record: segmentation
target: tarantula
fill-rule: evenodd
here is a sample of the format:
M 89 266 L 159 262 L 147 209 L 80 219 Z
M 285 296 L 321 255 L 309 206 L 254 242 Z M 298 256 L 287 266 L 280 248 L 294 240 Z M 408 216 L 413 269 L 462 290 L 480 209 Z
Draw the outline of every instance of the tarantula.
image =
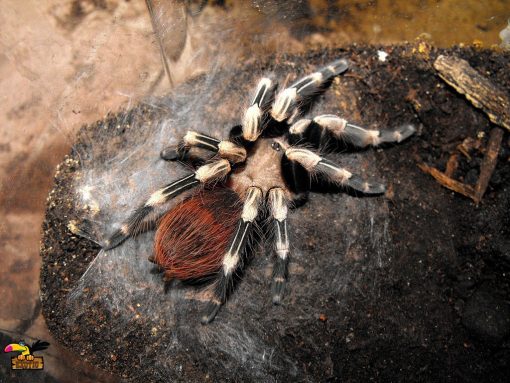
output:
M 287 277 L 289 260 L 289 239 L 286 221 L 289 207 L 310 190 L 311 175 L 369 195 L 384 194 L 385 188 L 382 184 L 365 181 L 359 176 L 329 160 L 303 145 L 318 147 L 328 141 L 344 141 L 356 147 L 376 146 L 385 143 L 400 142 L 415 133 L 415 128 L 408 124 L 389 130 L 366 130 L 334 115 L 321 115 L 311 119 L 299 119 L 315 97 L 327 88 L 335 77 L 348 69 L 347 59 L 340 59 L 297 81 L 277 94 L 277 84 L 270 77 L 262 78 L 258 84 L 253 100 L 245 113 L 242 124 L 232 128 L 229 139 L 221 140 L 201 133 L 188 131 L 178 146 L 162 150 L 161 157 L 166 160 L 194 163 L 195 172 L 173 182 L 154 192 L 106 242 L 104 249 L 108 250 L 118 246 L 127 239 L 156 226 L 154 253 L 149 259 L 164 271 L 166 279 L 193 280 L 209 277 L 215 278 L 212 294 L 201 321 L 205 325 L 213 320 L 230 292 L 237 272 L 242 269 L 250 236 L 258 219 L 265 216 L 274 230 L 275 257 L 272 281 L 272 300 L 275 305 L 281 302 Z M 156 214 L 156 210 L 176 196 L 200 184 L 202 188 L 164 214 Z M 213 157 L 198 165 L 191 153 L 192 148 L 200 148 L 214 153 Z

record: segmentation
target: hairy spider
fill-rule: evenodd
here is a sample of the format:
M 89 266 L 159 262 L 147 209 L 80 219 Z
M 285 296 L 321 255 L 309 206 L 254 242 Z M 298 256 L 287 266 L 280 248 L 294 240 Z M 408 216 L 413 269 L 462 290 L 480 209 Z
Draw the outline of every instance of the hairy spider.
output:
M 323 157 L 310 147 L 319 147 L 330 141 L 343 141 L 357 147 L 375 146 L 385 143 L 399 142 L 414 134 L 415 128 L 409 124 L 388 130 L 366 130 L 334 115 L 321 115 L 311 119 L 299 119 L 316 95 L 328 87 L 334 78 L 348 69 L 348 60 L 340 59 L 297 81 L 277 94 L 277 84 L 270 78 L 261 78 L 252 101 L 245 113 L 242 124 L 231 129 L 229 139 L 221 140 L 189 130 L 177 147 L 162 150 L 161 157 L 166 160 L 177 160 L 194 165 L 194 172 L 163 187 L 152 194 L 105 243 L 105 251 L 116 247 L 130 237 L 156 227 L 154 253 L 149 259 L 164 271 L 166 279 L 193 280 L 210 277 L 215 279 L 212 295 L 202 318 L 204 325 L 213 320 L 230 292 L 237 272 L 243 267 L 249 240 L 257 220 L 265 217 L 274 232 L 275 257 L 271 290 L 273 303 L 277 304 L 281 302 L 288 271 L 289 257 L 289 239 L 286 222 L 289 206 L 308 193 L 312 176 L 370 195 L 382 194 L 386 190 L 382 184 L 368 182 L 350 171 Z M 204 186 L 165 214 L 156 214 L 156 209 L 181 193 L 200 184 Z M 191 154 L 196 147 L 215 153 L 213 157 L 197 164 L 197 158 Z

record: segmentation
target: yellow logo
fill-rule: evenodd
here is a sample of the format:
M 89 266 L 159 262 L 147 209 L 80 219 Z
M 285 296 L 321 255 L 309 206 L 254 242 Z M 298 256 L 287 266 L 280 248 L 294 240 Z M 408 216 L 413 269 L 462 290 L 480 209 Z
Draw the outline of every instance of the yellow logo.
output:
M 47 349 L 50 343 L 38 340 L 29 346 L 25 344 L 25 342 L 21 341 L 18 343 L 14 343 L 10 344 L 5 347 L 4 352 L 20 352 L 19 356 L 13 356 L 11 359 L 11 369 L 34 370 L 42 370 L 44 367 L 44 362 L 43 357 L 35 356 L 32 354 L 36 351 L 39 351 Z

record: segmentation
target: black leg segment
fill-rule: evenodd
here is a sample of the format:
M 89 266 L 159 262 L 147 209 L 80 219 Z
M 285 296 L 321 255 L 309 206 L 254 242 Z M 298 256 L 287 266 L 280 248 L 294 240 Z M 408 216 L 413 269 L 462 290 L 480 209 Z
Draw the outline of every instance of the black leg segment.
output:
M 143 231 L 141 229 L 145 227 L 150 228 L 154 220 L 160 217 L 154 217 L 150 220 L 150 216 L 156 207 L 164 204 L 178 195 L 192 188 L 201 183 L 205 183 L 219 179 L 223 177 L 230 172 L 230 164 L 226 159 L 222 159 L 198 168 L 196 172 L 171 183 L 153 193 L 144 204 L 136 209 L 127 220 L 105 243 L 104 250 L 110 250 L 120 245 L 128 238 L 136 235 Z
M 233 289 L 235 271 L 243 266 L 242 257 L 245 251 L 246 244 L 252 229 L 253 223 L 257 216 L 262 199 L 262 191 L 256 187 L 250 187 L 247 191 L 241 218 L 238 223 L 235 233 L 231 240 L 227 250 L 223 257 L 222 269 L 220 270 L 214 286 L 212 297 L 208 303 L 201 319 L 201 324 L 208 324 L 215 318 L 221 306 L 226 300 L 229 293 Z
M 416 130 L 413 125 L 409 124 L 402 125 L 394 129 L 378 130 L 374 130 L 366 129 L 350 123 L 346 120 L 335 115 L 321 115 L 311 119 L 302 119 L 293 124 L 289 130 L 290 135 L 296 140 L 310 142 L 317 146 L 326 144 L 331 139 L 344 141 L 357 147 L 363 148 L 369 146 L 377 146 L 386 143 L 398 143 L 410 137 Z
M 302 148 L 288 148 L 285 153 L 288 158 L 299 163 L 308 171 L 317 175 L 327 177 L 325 178 L 340 185 L 347 186 L 357 191 L 367 194 L 377 195 L 385 192 L 385 188 L 383 184 L 369 182 L 364 180 L 360 177 L 341 167 L 335 163 L 324 158 L 310 150 Z
M 299 107 L 311 100 L 309 99 L 322 91 L 328 86 L 334 77 L 344 72 L 348 69 L 348 63 L 346 59 L 341 59 L 327 65 L 315 72 L 295 82 L 278 94 L 272 108 L 271 115 L 276 121 L 280 122 L 290 118 L 292 120 L 296 114 L 299 114 Z
M 274 242 L 276 257 L 274 262 L 271 289 L 273 304 L 280 304 L 282 299 L 288 274 L 288 269 L 290 250 L 287 226 L 287 215 L 288 211 L 285 193 L 282 188 L 274 188 L 269 191 L 268 201 L 271 216 L 275 231 Z

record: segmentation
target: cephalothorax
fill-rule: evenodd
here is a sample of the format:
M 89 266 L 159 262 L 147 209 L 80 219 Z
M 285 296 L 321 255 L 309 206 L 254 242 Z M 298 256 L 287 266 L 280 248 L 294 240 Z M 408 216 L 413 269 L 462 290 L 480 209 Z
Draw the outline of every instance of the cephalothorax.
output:
M 203 324 L 213 320 L 230 292 L 237 271 L 243 267 L 248 240 L 258 219 L 265 218 L 270 220 L 268 227 L 274 231 L 274 247 L 276 254 L 273 271 L 272 298 L 275 304 L 281 303 L 289 262 L 289 238 L 287 228 L 288 207 L 310 190 L 310 175 L 371 195 L 385 193 L 383 184 L 369 182 L 357 175 L 322 156 L 311 148 L 333 141 L 343 141 L 357 147 L 375 146 L 384 143 L 400 142 L 415 133 L 413 125 L 404 125 L 395 129 L 367 130 L 334 115 L 322 115 L 311 119 L 301 118 L 303 107 L 309 105 L 313 98 L 327 87 L 335 77 L 348 69 L 347 59 L 340 59 L 297 81 L 277 94 L 275 82 L 270 78 L 261 78 L 250 107 L 246 110 L 242 124 L 231 129 L 229 139 L 221 140 L 196 132 L 188 132 L 178 147 L 165 149 L 161 155 L 165 160 L 191 162 L 195 165 L 195 172 L 173 182 L 154 192 L 107 241 L 105 250 L 114 248 L 129 238 L 156 226 L 154 253 L 150 260 L 162 268 L 167 279 L 194 280 L 210 276 L 215 279 L 211 297 L 202 319 Z M 179 194 L 198 185 L 204 186 L 164 215 L 156 214 L 157 209 Z M 191 154 L 192 148 L 201 148 L 212 152 L 215 156 L 198 164 Z

